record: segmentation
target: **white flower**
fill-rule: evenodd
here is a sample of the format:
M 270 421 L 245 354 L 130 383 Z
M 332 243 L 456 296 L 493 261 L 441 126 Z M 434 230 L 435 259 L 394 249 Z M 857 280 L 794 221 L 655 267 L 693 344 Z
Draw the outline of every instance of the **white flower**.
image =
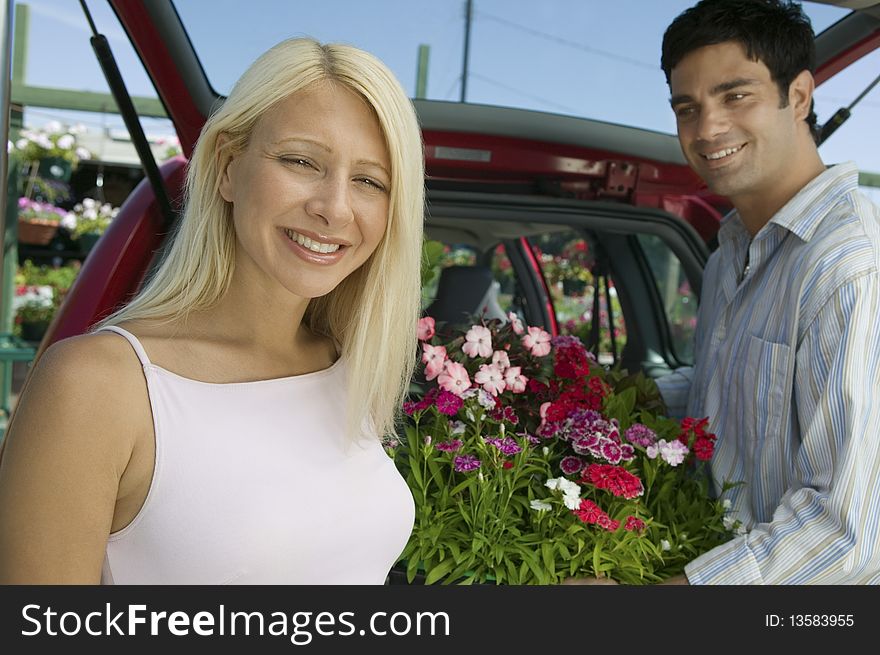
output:
M 563 501 L 566 507 L 571 510 L 575 510 L 579 508 L 581 503 L 579 495 L 564 494 Z
M 479 388 L 477 398 L 479 403 L 483 408 L 488 409 L 493 409 L 495 406 L 495 401 L 491 393 L 490 393 L 483 388 Z
M 545 501 L 537 499 L 533 499 L 530 503 L 530 507 L 534 510 L 539 511 L 548 511 L 552 509 L 552 505 Z
M 75 145 L 75 138 L 69 134 L 65 134 L 58 138 L 57 142 L 57 146 L 65 151 Z
M 730 509 L 732 505 L 732 501 L 728 498 L 727 498 L 722 501 L 722 505 L 723 509 L 728 510 Z
M 46 133 L 50 134 L 54 134 L 61 133 L 63 130 L 61 123 L 57 121 L 50 121 L 43 128 Z
M 552 490 L 556 490 L 558 487 L 558 482 L 560 478 L 551 478 L 546 481 L 545 486 Z
M 68 212 L 59 222 L 60 226 L 66 229 L 71 230 L 75 230 L 77 223 L 77 218 L 74 213 Z
M 68 132 L 73 135 L 76 135 L 84 133 L 87 131 L 85 125 L 81 123 L 79 123 L 72 126 L 68 129 Z
M 98 218 L 98 212 L 93 208 L 89 208 L 84 210 L 83 214 L 83 218 L 93 220 Z
M 29 142 L 30 141 L 26 138 L 20 138 L 15 142 L 15 147 L 20 150 L 24 150 L 28 146 Z
M 80 146 L 75 149 L 75 156 L 79 159 L 87 159 L 91 158 L 91 154 L 89 150 L 85 148 Z
M 723 517 L 723 524 L 726 530 L 731 530 L 735 527 L 736 521 L 732 516 L 727 515 Z
M 570 495 L 579 496 L 581 492 L 581 489 L 579 485 L 563 477 L 559 477 L 559 489 L 566 495 Z
M 549 455 L 550 451 L 549 447 L 545 446 L 542 449 L 542 453 L 545 457 Z
M 461 421 L 452 421 L 449 423 L 450 429 L 450 434 L 454 435 L 463 434 L 466 429 L 465 423 Z
M 667 551 L 671 550 L 671 545 L 669 541 L 665 539 L 662 539 L 660 543 L 661 548 L 663 551 Z

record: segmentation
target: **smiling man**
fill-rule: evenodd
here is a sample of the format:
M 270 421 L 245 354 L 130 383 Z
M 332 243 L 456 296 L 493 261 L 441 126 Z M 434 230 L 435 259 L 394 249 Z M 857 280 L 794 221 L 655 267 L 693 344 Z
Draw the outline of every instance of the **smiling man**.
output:
M 798 5 L 774 0 L 705 0 L 677 17 L 663 39 L 662 66 L 669 84 L 681 148 L 688 162 L 713 192 L 727 196 L 735 208 L 719 230 L 719 247 L 706 266 L 696 340 L 696 365 L 691 374 L 688 414 L 708 417 L 719 442 L 711 463 L 715 483 L 743 482 L 723 493 L 746 532 L 688 564 L 685 583 L 723 584 L 880 583 L 880 311 L 880 210 L 858 192 L 858 170 L 852 162 L 825 168 L 815 143 L 816 117 L 812 110 L 814 51 L 812 27 Z

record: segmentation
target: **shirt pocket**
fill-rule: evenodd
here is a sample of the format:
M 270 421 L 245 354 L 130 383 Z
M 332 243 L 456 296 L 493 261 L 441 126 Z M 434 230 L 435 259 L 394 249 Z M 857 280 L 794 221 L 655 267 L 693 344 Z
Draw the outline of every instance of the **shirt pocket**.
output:
M 740 378 L 738 403 L 745 442 L 745 455 L 750 473 L 755 472 L 755 464 L 763 459 L 765 447 L 775 451 L 783 442 L 782 430 L 791 412 L 792 380 L 791 362 L 792 350 L 788 344 L 771 342 L 749 334 L 745 347 L 745 366 L 737 373 Z

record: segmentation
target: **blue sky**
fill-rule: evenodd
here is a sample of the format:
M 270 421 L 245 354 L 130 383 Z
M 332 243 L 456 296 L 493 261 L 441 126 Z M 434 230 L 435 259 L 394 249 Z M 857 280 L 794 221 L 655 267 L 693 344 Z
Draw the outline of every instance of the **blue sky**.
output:
M 662 31 L 692 0 L 486 0 L 474 0 L 467 101 L 512 106 L 589 117 L 673 133 L 675 123 L 668 105 L 668 90 L 658 62 Z M 254 0 L 177 0 L 179 10 L 217 90 L 225 91 L 250 62 L 271 44 L 293 35 L 312 35 L 320 40 L 352 43 L 375 53 L 393 69 L 409 92 L 414 95 L 418 46 L 429 45 L 428 98 L 454 100 L 460 97 L 465 4 L 463 0 L 377 0 L 371 3 L 337 0 L 317 2 Z M 30 0 L 31 16 L 27 78 L 29 84 L 106 92 L 106 86 L 90 49 L 85 20 L 76 0 Z M 880 172 L 880 149 L 875 125 L 880 124 L 880 90 L 879 86 L 857 106 L 851 119 L 821 149 L 826 163 L 854 159 L 863 170 Z M 880 72 L 880 50 L 817 90 L 816 107 L 821 122 L 852 100 Z M 103 0 L 88 1 L 99 28 L 108 36 L 132 94 L 154 95 L 148 79 L 113 14 Z M 113 115 L 85 115 L 35 107 L 27 112 L 25 121 L 38 125 L 53 118 L 84 123 L 91 128 L 122 123 Z M 805 5 L 818 32 L 847 13 L 843 10 L 807 1 Z M 166 123 L 147 120 L 146 130 L 156 134 L 170 131 Z

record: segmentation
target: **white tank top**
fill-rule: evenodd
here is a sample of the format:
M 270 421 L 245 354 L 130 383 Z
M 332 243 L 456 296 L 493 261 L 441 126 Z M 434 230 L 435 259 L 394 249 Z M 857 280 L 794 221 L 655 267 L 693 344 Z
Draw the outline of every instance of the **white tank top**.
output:
M 102 574 L 102 584 L 382 584 L 408 540 L 414 521 L 414 503 L 409 489 L 378 441 L 347 444 L 345 433 L 346 377 L 342 359 L 325 370 L 292 377 L 240 383 L 208 383 L 186 378 L 152 364 L 137 338 L 116 326 L 101 328 L 121 335 L 129 341 L 143 365 L 152 412 L 156 447 L 155 468 L 146 501 L 130 525 L 109 536 Z

